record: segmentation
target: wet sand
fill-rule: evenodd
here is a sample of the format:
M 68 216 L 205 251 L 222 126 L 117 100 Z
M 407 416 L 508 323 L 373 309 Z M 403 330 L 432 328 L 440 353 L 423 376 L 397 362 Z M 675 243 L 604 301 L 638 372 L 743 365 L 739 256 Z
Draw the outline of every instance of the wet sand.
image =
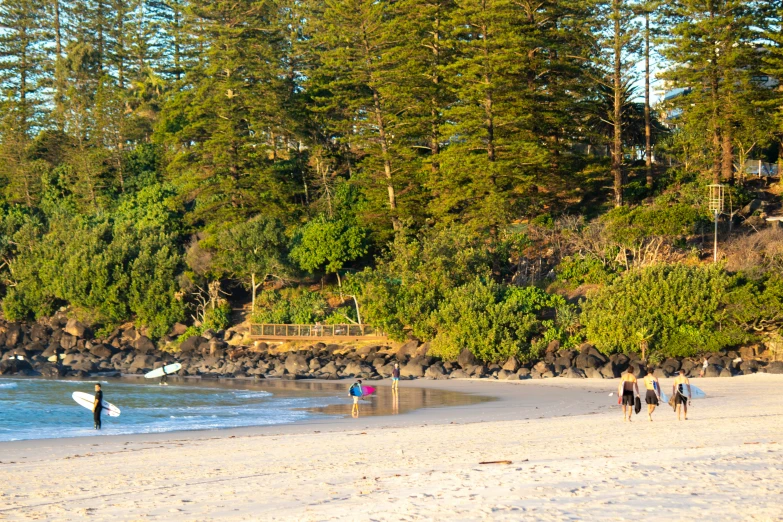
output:
M 444 408 L 426 408 L 399 415 L 324 419 L 293 425 L 211 431 L 0 443 L 0 520 L 77 520 L 89 515 L 92 520 L 576 520 L 677 520 L 696 518 L 715 520 L 783 520 L 783 376 L 759 375 L 727 379 L 701 379 L 692 381 L 706 391 L 709 398 L 693 402 L 688 422 L 678 422 L 668 405 L 660 407 L 651 424 L 643 414 L 624 424 L 614 397 L 608 397 L 618 381 L 554 380 L 514 382 L 463 381 L 403 382 L 400 394 L 404 398 L 406 385 L 497 397 L 495 401 Z M 512 461 L 508 464 L 479 464 L 486 461 Z M 669 390 L 672 380 L 663 380 L 664 389 Z

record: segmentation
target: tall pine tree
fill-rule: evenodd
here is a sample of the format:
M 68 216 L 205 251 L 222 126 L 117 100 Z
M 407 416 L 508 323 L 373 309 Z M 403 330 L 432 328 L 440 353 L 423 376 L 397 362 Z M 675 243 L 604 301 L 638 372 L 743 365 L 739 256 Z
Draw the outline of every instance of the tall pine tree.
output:
M 733 103 L 752 103 L 754 87 L 753 77 L 758 76 L 761 60 L 759 49 L 757 28 L 763 26 L 761 2 L 740 0 L 676 0 L 662 5 L 662 10 L 669 28 L 662 54 L 672 64 L 663 75 L 671 87 L 687 89 L 689 94 L 677 98 L 673 104 L 682 112 L 682 118 L 706 123 L 708 132 L 702 146 L 708 152 L 712 182 L 731 181 L 734 176 L 734 144 L 732 136 L 738 113 L 734 110 Z

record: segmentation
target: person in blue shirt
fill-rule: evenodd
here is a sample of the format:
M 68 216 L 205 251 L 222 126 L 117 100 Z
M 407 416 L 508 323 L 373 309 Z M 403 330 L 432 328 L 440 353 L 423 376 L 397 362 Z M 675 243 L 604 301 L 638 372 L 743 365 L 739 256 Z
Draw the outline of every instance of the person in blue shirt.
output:
M 357 380 L 349 389 L 349 394 L 353 399 L 352 415 L 358 416 L 358 412 L 359 408 L 358 401 L 362 395 L 362 391 L 361 380 Z

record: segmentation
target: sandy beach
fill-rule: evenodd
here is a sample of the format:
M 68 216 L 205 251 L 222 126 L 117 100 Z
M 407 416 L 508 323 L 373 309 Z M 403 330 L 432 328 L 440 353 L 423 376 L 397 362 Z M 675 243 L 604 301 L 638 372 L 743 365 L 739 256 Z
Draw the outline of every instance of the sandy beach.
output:
M 688 422 L 678 422 L 670 407 L 661 406 L 650 423 L 643 414 L 624 424 L 615 397 L 608 396 L 618 382 L 559 379 L 515 382 L 459 381 L 404 382 L 403 386 L 430 387 L 498 397 L 496 401 L 453 408 L 424 409 L 396 416 L 325 419 L 294 425 L 212 431 L 0 443 L 0 520 L 441 520 L 783 520 L 783 376 L 760 375 L 694 380 L 709 396 L 693 402 Z M 672 388 L 670 379 L 663 381 L 664 391 Z M 479 464 L 503 460 L 511 464 Z

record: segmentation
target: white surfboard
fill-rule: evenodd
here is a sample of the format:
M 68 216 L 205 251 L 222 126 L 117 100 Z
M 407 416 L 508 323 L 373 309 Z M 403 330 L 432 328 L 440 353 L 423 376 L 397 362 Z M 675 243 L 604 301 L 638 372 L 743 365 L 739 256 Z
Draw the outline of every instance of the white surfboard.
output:
M 690 399 L 699 399 L 706 398 L 707 394 L 697 387 L 691 384 L 690 387 L 690 394 L 691 392 Z M 684 390 L 684 394 L 687 398 L 687 393 L 688 389 L 687 386 L 683 386 Z
M 80 405 L 88 410 L 92 411 L 96 396 L 82 392 L 74 392 L 72 395 L 73 399 Z M 102 408 L 103 412 L 112 417 L 119 417 L 121 412 L 119 408 L 112 404 L 102 400 Z
M 669 399 L 669 398 L 657 382 L 654 385 L 655 390 L 658 396 L 660 402 L 664 404 L 668 403 Z
M 182 365 L 179 363 L 175 363 L 150 371 L 144 377 L 149 379 L 162 377 L 165 375 L 169 375 L 175 373 L 181 369 Z

